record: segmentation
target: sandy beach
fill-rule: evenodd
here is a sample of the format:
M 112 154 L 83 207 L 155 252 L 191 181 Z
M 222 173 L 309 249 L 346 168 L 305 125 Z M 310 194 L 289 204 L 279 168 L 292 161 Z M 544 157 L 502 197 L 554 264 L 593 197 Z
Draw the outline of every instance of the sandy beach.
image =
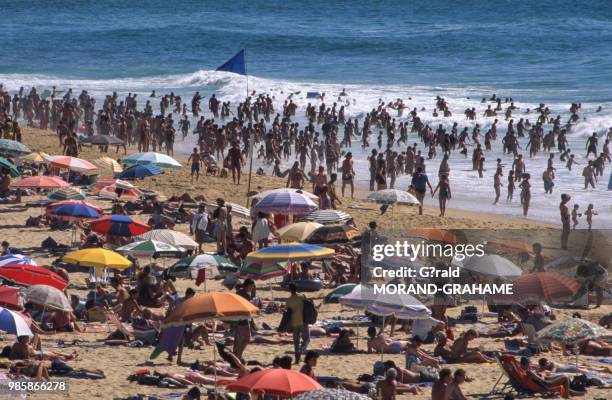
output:
M 70 363 L 73 367 L 102 369 L 107 377 L 101 380 L 87 380 L 71 379 L 69 398 L 96 398 L 109 399 L 142 393 L 151 394 L 164 394 L 178 391 L 140 385 L 126 381 L 127 376 L 142 367 L 165 372 L 185 372 L 186 368 L 169 363 L 160 357 L 152 362 L 148 360 L 151 348 L 110 347 L 100 344 L 112 328 L 108 323 L 87 323 L 85 333 L 65 333 L 43 336 L 43 348 L 66 353 L 76 351 L 79 357 Z M 558 247 L 556 232 L 551 225 L 520 218 L 449 209 L 445 218 L 437 218 L 437 207 L 427 206 L 423 216 L 417 216 L 416 208 L 398 207 L 392 212 L 380 217 L 376 206 L 364 201 L 343 198 L 339 208 L 353 216 L 358 227 L 364 228 L 370 220 L 376 220 L 381 227 L 392 225 L 395 232 L 417 227 L 430 227 L 466 229 L 490 229 L 550 232 L 549 242 L 543 244 L 551 248 Z M 30 216 L 40 215 L 39 207 L 26 207 L 28 203 L 43 197 L 24 197 L 21 204 L 0 205 L 0 237 L 25 250 L 40 265 L 49 265 L 55 258 L 37 249 L 42 240 L 50 236 L 59 243 L 69 244 L 71 231 L 51 231 L 47 228 L 25 228 L 25 220 Z M 198 183 L 190 185 L 188 168 L 177 170 L 166 170 L 165 174 L 139 183 L 140 187 L 152 190 L 165 197 L 187 193 L 193 197 L 201 195 L 210 200 L 220 197 L 239 204 L 246 204 L 246 178 L 240 186 L 231 184 L 231 178 L 225 178 L 202 176 Z M 325 355 L 324 347 L 331 343 L 332 338 L 313 338 L 310 348 L 323 351 L 316 370 L 321 375 L 354 378 L 360 374 L 372 372 L 372 364 L 381 357 L 375 354 L 343 355 Z M 489 392 L 502 373 L 497 364 L 454 364 L 453 368 L 465 368 L 473 381 L 465 384 L 462 391 L 475 399 Z M 54 132 L 23 128 L 23 142 L 33 150 L 55 155 L 60 152 L 57 136 Z M 269 363 L 273 357 L 292 352 L 292 345 L 266 345 L 252 344 L 247 348 L 245 359 Z M 285 186 L 285 181 L 277 178 L 253 176 L 252 189 L 257 191 Z M 213 355 L 211 347 L 206 347 L 201 350 L 187 350 L 183 358 L 187 362 L 211 359 Z M 600 317 L 612 311 L 612 306 L 605 305 L 600 308 L 580 311 L 583 318 L 596 322 Z M 86 273 L 71 273 L 70 280 L 77 289 L 68 289 L 69 293 L 86 294 L 84 289 Z M 342 308 L 338 304 L 321 306 L 318 319 L 329 319 L 340 314 Z M 475 345 L 491 350 L 503 350 L 503 341 L 492 339 L 477 339 Z M 273 294 L 274 298 L 281 301 L 287 297 L 287 292 L 278 290 L 268 291 L 266 282 L 259 294 L 267 299 Z M 276 327 L 280 319 L 279 313 L 256 317 L 256 324 L 266 323 Z M 610 390 L 591 388 L 585 399 L 610 398 Z M 100 156 L 98 148 L 84 148 L 79 156 L 91 161 Z M 178 278 L 176 286 L 181 295 L 188 287 L 195 287 L 193 281 Z M 399 398 L 430 399 L 431 389 L 424 387 L 420 395 L 404 395 Z M 490 319 L 472 326 L 481 331 L 486 331 L 495 320 Z M 562 309 L 554 311 L 559 318 L 569 317 L 575 310 Z M 399 366 L 404 364 L 403 355 L 385 355 L 385 359 L 393 359 Z M 574 357 L 564 357 L 557 354 L 551 357 L 555 360 L 570 363 L 574 362 Z M 329 290 L 308 294 L 318 303 Z M 365 329 L 360 330 L 359 347 L 365 349 Z M 221 285 L 215 281 L 208 281 L 208 290 L 221 289 Z M 108 209 L 112 203 L 108 201 L 92 200 L 97 205 Z M 0 342 L 3 346 L 12 343 L 13 337 L 7 336 Z M 453 329 L 456 334 L 468 328 L 468 325 L 459 325 Z M 448 316 L 458 316 L 460 307 L 449 310 Z M 174 229 L 188 233 L 188 228 L 183 223 Z M 116 158 L 123 156 L 111 149 L 108 156 Z M 588 363 L 591 358 L 581 355 L 581 363 Z M 34 398 L 54 398 L 54 396 L 38 394 Z M 195 289 L 199 294 L 205 291 L 201 285 Z M 347 311 L 341 315 L 354 315 L 354 311 Z M 356 205 L 368 210 L 349 208 Z M 107 170 L 100 177 L 111 176 Z M 356 197 L 362 197 L 363 193 L 358 192 Z M 432 344 L 424 347 L 431 350 Z

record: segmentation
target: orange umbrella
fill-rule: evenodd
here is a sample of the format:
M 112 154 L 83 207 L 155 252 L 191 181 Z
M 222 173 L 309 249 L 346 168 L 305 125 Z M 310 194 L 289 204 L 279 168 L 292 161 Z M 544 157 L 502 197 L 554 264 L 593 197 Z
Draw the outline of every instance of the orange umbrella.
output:
M 57 176 L 33 176 L 16 181 L 11 184 L 11 187 L 18 188 L 26 188 L 47 189 L 51 189 L 68 187 L 71 185 Z
M 433 228 L 416 228 L 408 231 L 408 236 L 420 238 L 428 240 L 444 242 L 454 244 L 458 243 L 459 241 L 457 237 L 454 233 L 449 230 Z
M 182 325 L 208 319 L 235 320 L 243 320 L 259 313 L 259 309 L 241 296 L 227 292 L 212 292 L 206 294 L 195 296 L 183 302 L 167 317 L 163 320 L 163 325 Z
M 242 393 L 258 393 L 276 396 L 292 396 L 304 392 L 316 390 L 321 390 L 322 386 L 316 381 L 307 375 L 297 371 L 277 368 L 266 369 L 249 374 L 226 386 L 227 391 Z
M 513 281 L 513 286 L 514 298 L 520 301 L 531 300 L 546 300 L 564 298 L 574 295 L 581 286 L 578 282 L 562 274 L 550 272 L 538 272 L 524 275 Z

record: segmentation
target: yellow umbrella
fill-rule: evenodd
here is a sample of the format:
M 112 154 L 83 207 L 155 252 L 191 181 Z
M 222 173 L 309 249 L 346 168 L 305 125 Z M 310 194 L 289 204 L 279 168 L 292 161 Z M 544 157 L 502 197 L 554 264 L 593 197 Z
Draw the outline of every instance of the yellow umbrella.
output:
M 101 248 L 89 248 L 76 251 L 67 254 L 62 258 L 65 262 L 78 264 L 84 267 L 93 267 L 97 269 L 109 268 L 114 269 L 128 269 L 132 264 L 128 259 L 115 252 Z
M 38 152 L 34 152 L 22 157 L 22 160 L 31 162 L 36 163 L 42 163 L 46 162 L 46 157 L 50 156 L 49 155 L 41 151 L 36 151 Z
M 93 161 L 93 165 L 94 164 L 100 168 L 105 168 L 109 169 L 113 172 L 115 173 L 119 173 L 123 171 L 123 169 L 119 163 L 114 159 L 110 157 L 104 156 Z
M 291 242 L 296 241 L 302 241 L 306 239 L 312 232 L 319 228 L 323 226 L 323 225 L 316 222 L 296 222 L 298 223 L 293 223 L 286 226 L 277 230 L 277 232 L 282 240 Z

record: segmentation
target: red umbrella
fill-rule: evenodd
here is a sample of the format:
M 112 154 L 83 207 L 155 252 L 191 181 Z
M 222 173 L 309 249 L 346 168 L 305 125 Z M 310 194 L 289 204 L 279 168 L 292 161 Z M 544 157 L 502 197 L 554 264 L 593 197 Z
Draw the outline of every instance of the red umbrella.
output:
M 0 278 L 2 278 L 24 286 L 39 285 L 45 285 L 53 287 L 59 290 L 63 290 L 67 287 L 68 283 L 66 280 L 57 274 L 43 267 L 21 264 L 10 264 L 0 268 Z
M 564 298 L 574 295 L 581 286 L 578 282 L 562 274 L 549 272 L 538 272 L 524 275 L 513 281 L 513 286 L 514 298 L 522 300 L 546 300 Z
M 16 309 L 19 305 L 19 289 L 15 287 L 7 286 L 0 286 L 0 304 L 11 306 Z
M 11 187 L 18 188 L 25 188 L 48 189 L 61 188 L 70 186 L 70 184 L 60 178 L 56 176 L 33 176 L 16 181 L 11 184 Z
M 323 389 L 320 384 L 308 376 L 297 371 L 275 368 L 273 369 L 265 369 L 248 375 L 226 386 L 226 389 L 231 392 L 246 393 L 254 392 L 277 396 L 292 396 L 304 392 Z
M 150 226 L 144 223 L 135 220 L 125 215 L 107 215 L 89 222 L 92 230 L 98 233 L 111 235 L 128 237 L 140 235 L 150 230 Z

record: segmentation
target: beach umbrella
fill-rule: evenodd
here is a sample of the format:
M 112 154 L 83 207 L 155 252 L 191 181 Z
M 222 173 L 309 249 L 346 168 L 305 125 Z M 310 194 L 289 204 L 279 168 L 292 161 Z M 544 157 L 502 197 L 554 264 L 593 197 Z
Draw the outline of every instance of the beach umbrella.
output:
M 342 223 L 349 221 L 352 217 L 348 214 L 344 212 L 337 210 L 317 210 L 310 214 L 305 217 L 305 220 L 319 223 L 324 225 Z
M 254 210 L 257 212 L 271 213 L 285 215 L 308 215 L 314 211 L 319 207 L 309 197 L 298 191 L 283 191 L 270 193 L 260 199 L 258 203 L 254 206 Z
M 8 170 L 11 177 L 17 177 L 21 175 L 21 174 L 17 168 L 13 163 L 6 159 L 2 157 L 0 157 L 0 168 L 4 168 L 4 169 Z
M 11 183 L 11 187 L 16 188 L 22 188 L 45 189 L 54 189 L 66 187 L 71 185 L 62 179 L 56 176 L 33 176 L 16 181 Z
M 71 304 L 62 291 L 54 287 L 46 285 L 34 285 L 27 288 L 25 292 L 25 301 L 34 303 L 44 307 L 64 311 L 72 311 Z
M 249 278 L 256 280 L 265 280 L 284 275 L 288 272 L 287 262 L 251 261 L 245 261 L 240 271 L 240 277 Z
M 10 310 L 6 308 L 0 307 L 0 329 L 8 334 L 19 336 L 33 336 L 32 332 L 26 319 L 20 314 L 14 311 Z
M 294 241 L 303 241 L 314 231 L 318 228 L 322 227 L 323 225 L 316 222 L 309 222 L 299 222 L 290 224 L 283 227 L 277 230 L 277 233 L 282 240 L 293 242 Z
M 147 240 L 151 239 L 170 244 L 176 247 L 180 247 L 188 250 L 197 248 L 198 244 L 192 239 L 184 233 L 167 229 L 154 229 L 156 230 L 151 230 L 135 237 L 135 240 Z
M 337 388 L 325 388 L 321 390 L 316 390 L 304 392 L 292 397 L 292 400 L 371 400 L 371 397 L 366 395 L 343 389 Z
M 250 210 L 247 208 L 236 203 L 226 201 L 225 204 L 226 207 L 231 207 L 231 213 L 235 215 L 237 215 L 244 218 L 249 218 L 251 217 Z M 210 209 L 208 210 L 213 210 L 217 208 L 219 206 L 215 203 L 216 204 L 209 203 L 205 203 L 206 208 Z
M 357 285 L 350 293 L 339 298 L 339 303 L 354 308 L 364 309 L 373 314 L 383 316 L 394 316 L 401 319 L 414 319 L 427 318 L 431 315 L 431 311 L 417 299 L 411 295 L 398 292 L 392 293 L 386 292 L 376 293 L 373 286 Z
M 110 185 L 103 188 L 98 192 L 98 196 L 102 198 L 121 201 L 137 201 L 143 196 L 143 192 L 138 189 L 139 188 L 133 187 L 130 189 L 124 189 L 116 183 L 111 185 Z M 121 189 L 119 191 L 116 189 Z
M 137 221 L 126 215 L 109 215 L 90 221 L 90 226 L 92 230 L 98 233 L 106 235 L 129 237 L 135 236 L 146 232 L 150 230 L 150 226 L 142 222 Z
M 324 389 L 321 385 L 309 376 L 298 371 L 284 369 L 282 368 L 273 368 L 258 371 L 247 375 L 227 385 L 226 390 L 230 392 L 247 393 L 256 393 L 274 396 L 293 396 L 305 392 Z
M 408 192 L 396 189 L 384 189 L 371 193 L 367 198 L 367 200 L 379 204 L 394 205 L 392 204 L 405 205 L 419 205 L 420 203 L 416 197 Z
M 10 264 L 20 264 L 33 265 L 37 265 L 35 261 L 31 259 L 31 258 L 21 254 L 9 254 L 4 256 L 0 256 L 0 268 Z
M 250 253 L 246 257 L 246 261 L 296 261 L 317 258 L 323 258 L 332 256 L 335 252 L 333 249 L 310 244 L 289 243 L 291 244 L 284 244 L 265 247 Z
M 46 162 L 46 158 L 50 156 L 46 153 L 41 151 L 36 151 L 22 157 L 20 158 L 23 160 L 32 163 L 44 163 Z
M 522 270 L 517 266 L 506 258 L 493 254 L 484 254 L 486 255 L 468 257 L 462 260 L 453 259 L 452 264 L 465 270 L 480 274 L 496 277 L 501 277 L 510 278 L 522 276 Z
M 444 229 L 430 228 L 417 228 L 413 229 L 409 229 L 407 235 L 410 237 L 414 237 L 423 239 L 428 240 L 449 243 L 454 244 L 459 243 L 459 239 L 458 239 L 456 234 L 449 230 Z
M 112 178 L 104 178 L 96 180 L 96 182 L 88 186 L 88 189 L 94 192 L 98 192 L 104 188 L 113 185 L 116 187 L 127 190 L 134 188 L 136 187 L 129 182 L 124 180 Z
M 173 158 L 167 155 L 155 152 L 147 152 L 143 153 L 135 153 L 128 156 L 122 159 L 120 163 L 130 165 L 136 164 L 139 165 L 153 165 L 160 168 L 165 168 L 178 169 L 183 168 L 181 164 Z
M 151 165 L 134 165 L 130 167 L 115 175 L 116 180 L 117 179 L 131 180 L 138 179 L 142 179 L 146 177 L 154 176 L 159 175 L 163 172 L 157 166 Z
M 200 269 L 207 269 L 216 270 L 222 273 L 234 273 L 238 272 L 238 267 L 232 262 L 224 256 L 217 254 L 201 254 L 196 256 L 190 256 L 184 257 L 167 270 L 170 275 L 184 278 L 192 276 L 192 271 L 196 271 Z
M 169 257 L 176 256 L 182 253 L 185 250 L 166 243 L 153 240 L 142 240 L 122 246 L 116 249 L 117 252 L 126 253 L 138 257 Z
M 79 250 L 66 254 L 63 258 L 64 262 L 75 264 L 85 267 L 96 268 L 108 268 L 121 270 L 129 268 L 132 264 L 128 259 L 115 252 L 101 248 L 88 248 Z
M 16 308 L 21 305 L 20 296 L 20 292 L 19 288 L 10 286 L 6 286 L 2 285 L 0 288 L 0 304 L 4 305 L 8 305 Z
M 557 258 L 543 266 L 544 270 L 548 272 L 553 272 L 562 274 L 571 278 L 575 277 L 579 266 L 586 265 L 590 271 L 596 272 L 597 270 L 602 271 L 606 269 L 595 261 L 588 258 L 573 256 L 563 256 L 558 258 Z
M 574 295 L 581 286 L 577 281 L 558 273 L 546 272 L 537 272 L 524 275 L 513 281 L 513 296 L 517 301 L 534 300 L 540 300 L 549 301 L 553 299 L 565 298 Z
M 537 332 L 537 337 L 542 340 L 556 341 L 567 344 L 574 344 L 579 341 L 589 339 L 606 339 L 612 337 L 612 331 L 594 323 L 586 320 L 575 318 L 567 319 L 554 321 Z
M 74 203 L 69 204 L 65 204 L 52 210 L 51 214 L 55 216 L 65 217 L 71 219 L 94 218 L 99 218 L 100 214 L 96 208 L 84 204 Z
M 302 195 L 307 197 L 313 200 L 318 200 L 319 198 L 318 196 L 310 192 L 301 189 L 285 188 L 280 188 L 276 189 L 268 190 L 258 193 L 254 194 L 251 198 L 260 200 L 268 195 L 273 193 L 298 192 Z
M 163 321 L 163 326 L 170 326 L 183 325 L 200 321 L 215 319 L 220 319 L 225 321 L 240 320 L 247 319 L 254 315 L 259 313 L 259 309 L 247 300 L 236 294 L 228 292 L 213 292 L 205 294 L 197 295 L 190 298 L 179 304 Z
M 52 200 L 62 201 L 65 200 L 83 200 L 86 196 L 84 192 L 80 189 L 71 187 L 64 188 L 58 189 L 48 194 L 48 198 Z
M 107 156 L 106 156 L 98 158 L 92 161 L 92 163 L 100 168 L 107 169 L 111 170 L 114 173 L 119 173 L 123 171 L 123 169 L 119 163 L 119 162 L 112 158 Z
M 94 173 L 97 171 L 97 167 L 93 164 L 88 161 L 79 158 L 67 156 L 48 156 L 47 160 L 50 164 L 52 166 L 73 171 L 85 173 Z
M 87 144 L 97 145 L 101 146 L 114 145 L 123 145 L 124 141 L 114 136 L 107 135 L 103 135 L 99 134 L 101 135 L 96 135 L 89 137 L 84 138 L 79 140 L 80 143 Z
M 344 243 L 362 239 L 361 238 L 361 232 L 353 227 L 345 224 L 343 225 L 329 225 L 320 227 L 310 234 L 305 241 L 306 243 L 319 244 Z
M 27 154 L 32 152 L 27 146 L 20 142 L 14 140 L 6 139 L 0 139 L 0 153 L 15 154 Z
M 38 285 L 46 285 L 54 287 L 60 290 L 64 290 L 68 286 L 68 282 L 59 275 L 43 267 L 24 264 L 9 264 L 0 268 L 0 278 L 13 282 L 19 285 L 27 286 Z
M 339 299 L 344 296 L 350 293 L 358 284 L 348 283 L 337 287 L 326 295 L 324 299 L 324 303 L 339 303 Z
M 103 209 L 90 203 L 83 200 L 64 200 L 56 202 L 55 202 L 51 204 L 46 207 L 45 212 L 49 214 L 54 210 L 64 205 L 73 204 L 77 204 L 86 206 L 96 211 L 100 214 L 104 213 L 103 212 Z

